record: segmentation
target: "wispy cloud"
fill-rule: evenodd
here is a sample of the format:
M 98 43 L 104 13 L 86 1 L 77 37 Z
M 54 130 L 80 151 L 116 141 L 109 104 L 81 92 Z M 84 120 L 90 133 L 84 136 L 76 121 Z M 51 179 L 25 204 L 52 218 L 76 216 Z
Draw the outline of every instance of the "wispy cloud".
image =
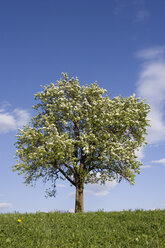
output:
M 10 203 L 0 203 L 0 212 L 3 211 L 7 210 L 7 209 L 12 207 L 12 204 Z
M 152 60 L 164 58 L 164 56 L 165 46 L 157 46 L 157 47 L 145 49 L 139 51 L 135 54 L 137 58 L 140 58 L 144 60 Z
M 139 10 L 137 13 L 135 21 L 137 22 L 141 22 L 145 20 L 147 18 L 148 18 L 150 14 L 149 13 L 147 10 Z
M 158 160 L 154 160 L 150 162 L 154 163 L 159 163 L 165 165 L 165 158 Z
M 141 5 L 139 6 L 144 6 L 145 0 L 132 0 L 133 5 L 137 6 Z
M 3 103 L 0 109 L 0 133 L 7 133 L 11 131 L 13 131 L 20 127 L 21 127 L 25 124 L 30 120 L 30 113 L 29 115 L 28 111 L 22 109 L 16 108 L 13 110 L 12 111 L 7 108 L 11 105 L 6 103 L 5 106 Z
M 137 95 L 142 98 L 146 98 L 146 102 L 151 106 L 151 110 L 147 119 L 151 120 L 150 121 L 151 126 L 147 130 L 148 134 L 146 138 L 147 142 L 151 145 L 160 143 L 165 141 L 165 123 L 163 119 L 164 112 L 165 106 L 165 51 L 164 46 L 161 46 L 139 51 L 136 55 L 139 58 L 143 59 L 142 69 L 139 75 L 139 78 L 137 84 Z
M 144 148 L 142 147 L 140 147 L 138 151 L 136 149 L 135 151 L 135 155 L 138 157 L 137 160 L 142 160 L 144 156 Z
M 139 167 L 144 169 L 148 168 L 151 168 L 151 165 L 143 165 Z
M 98 196 L 104 196 L 108 194 L 109 194 L 110 190 L 111 190 L 115 187 L 116 187 L 118 183 L 116 182 L 118 181 L 115 180 L 111 181 L 107 181 L 106 180 L 105 185 L 101 185 L 98 183 L 92 184 L 90 183 L 85 185 L 84 190 L 84 194 L 86 195 L 88 194 Z M 75 196 L 75 192 L 71 192 L 68 196 L 70 198 L 74 198 Z M 97 177 L 99 177 L 99 174 L 101 173 L 97 173 Z
M 115 187 L 117 186 L 117 181 L 115 180 L 111 181 L 108 181 L 104 184 L 106 185 L 93 184 L 89 184 L 87 185 L 84 193 L 87 194 L 89 194 L 97 196 L 104 196 L 109 194 L 110 190 L 111 190 Z
M 57 184 L 56 186 L 60 188 L 62 188 L 67 187 L 63 184 Z
M 115 0 L 114 3 L 115 1 L 114 14 L 117 15 L 121 14 L 121 13 L 125 8 L 127 5 L 126 3 L 119 0 Z

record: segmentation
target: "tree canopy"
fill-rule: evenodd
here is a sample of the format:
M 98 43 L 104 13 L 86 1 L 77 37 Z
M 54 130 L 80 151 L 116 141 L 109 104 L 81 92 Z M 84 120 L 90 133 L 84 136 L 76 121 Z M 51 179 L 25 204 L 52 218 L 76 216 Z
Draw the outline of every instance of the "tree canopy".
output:
M 120 182 L 123 178 L 133 185 L 135 181 L 135 174 L 140 172 L 141 162 L 137 160 L 135 153 L 141 146 L 146 144 L 143 134 L 147 134 L 146 127 L 151 125 L 148 124 L 147 115 L 151 107 L 142 100 L 138 102 L 139 98 L 135 98 L 135 95 L 128 97 L 124 99 L 121 95 L 112 99 L 106 94 L 107 90 L 100 88 L 96 82 L 85 86 L 80 86 L 78 77 L 69 79 L 67 74 L 63 73 L 61 79 L 55 83 L 44 86 L 42 91 L 34 95 L 38 103 L 32 107 L 36 110 L 36 114 L 26 126 L 18 130 L 16 137 L 16 152 L 17 164 L 14 166 L 13 171 L 19 171 L 19 174 L 24 174 L 26 184 L 33 184 L 37 179 L 42 178 L 44 182 L 52 181 L 52 187 L 46 192 L 51 196 L 56 196 L 56 179 L 67 180 L 76 187 L 76 191 L 75 212 L 83 211 L 83 194 L 84 184 L 101 182 L 101 184 L 116 179 Z

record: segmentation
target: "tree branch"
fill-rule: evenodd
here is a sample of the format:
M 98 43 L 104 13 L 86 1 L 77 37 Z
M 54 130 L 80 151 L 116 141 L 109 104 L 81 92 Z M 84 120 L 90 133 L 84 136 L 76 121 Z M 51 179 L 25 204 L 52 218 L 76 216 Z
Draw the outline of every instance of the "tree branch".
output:
M 68 165 L 64 162 L 61 163 L 63 164 L 69 169 L 73 172 L 71 173 L 75 173 L 74 169 L 70 166 Z
M 76 187 L 76 183 L 71 179 L 70 178 L 70 177 L 66 175 L 64 171 L 60 168 L 58 168 L 60 172 L 64 175 L 67 180 Z
M 75 186 L 76 186 L 75 182 L 68 176 L 66 174 L 59 166 L 60 165 L 54 164 L 57 169 L 62 173 L 60 174 L 63 174 L 66 179 L 72 184 Z

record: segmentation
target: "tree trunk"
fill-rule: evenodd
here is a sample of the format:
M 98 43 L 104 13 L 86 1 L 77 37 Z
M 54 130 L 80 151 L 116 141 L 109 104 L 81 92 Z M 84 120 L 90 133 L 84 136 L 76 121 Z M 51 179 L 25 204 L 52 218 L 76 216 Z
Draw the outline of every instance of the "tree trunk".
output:
M 76 192 L 75 207 L 75 213 L 80 212 L 84 212 L 83 196 L 83 185 L 78 184 L 77 186 L 76 184 Z

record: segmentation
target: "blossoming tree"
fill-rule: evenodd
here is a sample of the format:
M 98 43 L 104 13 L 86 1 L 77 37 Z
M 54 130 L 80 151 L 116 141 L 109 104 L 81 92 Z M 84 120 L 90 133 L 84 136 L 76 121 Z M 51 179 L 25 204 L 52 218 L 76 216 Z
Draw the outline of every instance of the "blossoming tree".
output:
M 15 144 L 17 149 L 16 152 L 17 164 L 13 166 L 13 171 L 19 171 L 19 174 L 24 174 L 26 185 L 31 184 L 41 177 L 45 183 L 51 179 L 52 187 L 46 191 L 49 196 L 56 196 L 56 179 L 68 180 L 76 189 L 75 212 L 84 212 L 83 199 L 83 194 L 84 184 L 93 183 L 98 183 L 105 184 L 106 181 L 110 181 L 115 179 L 119 181 L 125 179 L 132 184 L 134 184 L 135 173 L 140 173 L 140 167 L 143 163 L 136 161 L 135 151 L 144 144 L 148 144 L 142 134 L 147 134 L 146 130 L 146 126 L 150 126 L 146 118 L 150 108 L 149 104 L 144 104 L 144 100 L 138 102 L 139 98 L 135 98 L 135 95 L 125 99 L 121 96 L 110 99 L 108 95 L 102 96 L 107 91 L 98 87 L 97 83 L 81 87 L 77 78 L 69 79 L 67 74 L 62 73 L 62 78 L 55 84 L 44 86 L 44 90 L 35 94 L 35 99 L 40 102 L 32 107 L 38 112 L 25 127 L 19 129 L 16 136 L 17 140 Z

